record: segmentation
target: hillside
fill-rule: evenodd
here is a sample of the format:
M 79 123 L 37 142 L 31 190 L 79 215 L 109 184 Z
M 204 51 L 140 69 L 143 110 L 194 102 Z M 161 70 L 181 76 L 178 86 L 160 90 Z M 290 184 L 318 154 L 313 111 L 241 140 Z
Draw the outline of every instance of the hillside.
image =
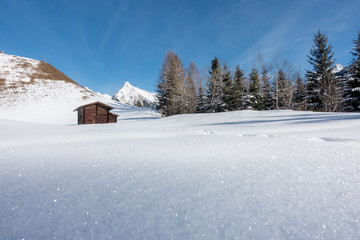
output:
M 125 106 L 114 101 L 103 95 L 95 93 L 88 89 L 81 86 L 57 69 L 49 64 L 41 61 L 12 55 L 0 54 L 0 118 L 46 123 L 67 124 L 77 123 L 77 113 L 72 111 L 77 107 L 86 103 L 96 101 L 102 101 L 114 106 L 117 113 L 122 112 L 128 113 L 129 107 Z M 157 113 L 142 111 L 136 112 L 140 117 L 145 116 L 152 116 Z M 121 114 L 124 117 L 130 117 L 135 114 L 130 114 L 130 116 Z
M 142 119 L 114 124 L 77 126 L 59 126 L 0 120 L 0 190 L 0 239 L 146 239 L 239 239 L 243 240 L 262 239 L 286 240 L 291 239 L 359 239 L 360 193 L 360 115 L 356 113 L 321 113 L 286 111 L 241 111 L 213 114 L 179 115 L 161 119 Z

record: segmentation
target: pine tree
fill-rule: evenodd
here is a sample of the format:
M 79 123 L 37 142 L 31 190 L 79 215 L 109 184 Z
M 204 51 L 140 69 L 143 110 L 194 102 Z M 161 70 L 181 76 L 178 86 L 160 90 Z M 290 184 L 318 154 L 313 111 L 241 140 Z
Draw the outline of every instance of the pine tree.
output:
M 222 101 L 224 104 L 224 110 L 227 111 L 233 111 L 233 105 L 234 100 L 233 93 L 233 84 L 232 79 L 231 72 L 227 65 L 225 64 L 224 63 L 222 74 L 222 82 L 223 86 L 222 93 L 223 91 L 222 97 Z
M 295 89 L 294 94 L 294 104 L 293 108 L 296 110 L 305 110 L 306 105 L 304 101 L 305 99 L 305 86 L 302 79 L 299 74 L 297 74 L 296 81 Z
M 234 73 L 233 86 L 232 91 L 233 101 L 231 105 L 231 109 L 237 110 L 244 109 L 244 100 L 246 89 L 244 72 L 241 70 L 239 66 L 236 66 L 235 72 Z
M 360 111 L 360 32 L 359 30 L 357 39 L 352 42 L 356 45 L 353 48 L 353 53 L 352 51 L 353 58 L 352 63 L 350 67 L 350 74 L 347 78 L 346 84 L 345 101 L 346 106 L 348 111 Z
M 283 94 L 282 95 L 284 84 L 285 86 L 285 75 L 282 70 L 283 69 L 279 69 L 277 73 L 275 81 L 275 85 L 277 85 L 277 97 L 276 95 L 277 104 L 276 108 L 279 109 L 284 109 Z
M 200 85 L 199 88 L 197 97 L 196 108 L 196 113 L 205 113 L 207 110 L 207 96 L 205 92 L 204 87 Z
M 261 82 L 260 87 L 260 93 L 262 101 L 262 108 L 266 110 L 269 110 L 273 108 L 274 103 L 272 95 L 272 90 L 270 82 L 270 78 L 268 74 L 268 70 L 266 66 L 262 66 L 261 75 L 261 79 L 260 77 Z
M 171 58 L 172 60 L 174 54 L 172 51 L 168 51 L 166 55 L 162 66 L 162 69 L 159 75 L 156 92 L 157 92 L 157 96 L 159 103 L 159 112 L 164 116 L 168 115 L 168 110 L 170 106 L 170 96 L 172 81 L 172 77 L 169 73 Z
M 212 64 L 209 73 L 207 84 L 207 102 L 206 107 L 205 107 L 207 112 L 220 112 L 224 110 L 224 105 L 222 96 L 223 94 L 222 72 L 222 68 L 216 56 L 212 61 Z
M 260 85 L 258 69 L 256 68 L 254 66 L 249 74 L 249 93 L 246 97 L 246 105 L 251 109 L 259 110 L 262 109 L 262 100 L 260 94 Z
M 328 45 L 328 40 L 326 35 L 321 33 L 320 29 L 316 35 L 315 33 L 314 40 L 314 45 L 310 52 L 308 61 L 312 66 L 313 70 L 307 70 L 306 77 L 306 92 L 307 108 L 311 110 L 320 111 L 334 111 L 339 109 L 340 105 L 340 93 L 339 84 L 337 79 L 334 75 L 332 71 L 334 66 L 333 54 L 331 45 Z

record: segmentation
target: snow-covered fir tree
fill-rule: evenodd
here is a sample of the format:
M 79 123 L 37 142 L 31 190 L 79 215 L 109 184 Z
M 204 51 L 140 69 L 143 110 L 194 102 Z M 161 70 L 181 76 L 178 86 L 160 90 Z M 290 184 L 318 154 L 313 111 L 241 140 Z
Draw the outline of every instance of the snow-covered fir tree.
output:
M 307 109 L 317 111 L 335 111 L 340 108 L 341 98 L 338 80 L 333 74 L 334 62 L 333 56 L 332 47 L 328 42 L 328 39 L 326 35 L 320 32 L 320 30 L 314 35 L 314 45 L 310 51 L 310 55 L 308 55 L 308 62 L 311 64 L 312 68 L 311 70 L 307 70 L 306 77 L 306 91 Z
M 196 106 L 196 113 L 205 113 L 207 110 L 207 95 L 205 91 L 203 86 L 200 85 L 198 90 Z
M 262 105 L 262 100 L 260 94 L 260 83 L 258 69 L 255 67 L 254 66 L 249 74 L 249 92 L 247 96 L 246 97 L 246 102 L 247 108 L 256 110 L 261 109 Z
M 172 80 L 172 76 L 168 73 L 170 66 L 170 58 L 172 58 L 173 52 L 168 52 L 164 60 L 162 67 L 162 69 L 159 75 L 158 82 L 155 89 L 157 93 L 158 103 L 159 112 L 163 115 L 166 116 L 168 112 L 168 110 L 170 103 L 170 99 Z
M 264 110 L 268 110 L 273 109 L 274 103 L 273 97 L 272 94 L 272 89 L 270 81 L 269 71 L 267 67 L 263 65 L 261 70 L 260 85 L 260 92 L 262 103 L 262 107 Z
M 345 89 L 344 98 L 345 110 L 350 111 L 360 111 L 360 30 L 358 33 L 357 39 L 353 41 L 354 45 L 352 54 L 353 56 L 352 64 L 350 66 L 349 70 L 349 74 L 346 75 Z
M 232 75 L 230 70 L 226 64 L 224 64 L 222 74 L 222 82 L 223 86 L 222 93 L 222 101 L 224 104 L 224 110 L 227 111 L 232 111 L 234 110 L 233 105 L 234 99 L 233 92 L 233 88 Z
M 241 70 L 239 66 L 236 66 L 235 72 L 234 73 L 233 84 L 232 93 L 233 97 L 233 101 L 231 105 L 231 109 L 238 110 L 244 109 L 244 99 L 246 91 L 246 81 L 243 70 Z
M 293 109 L 298 110 L 305 110 L 306 104 L 304 100 L 305 100 L 305 86 L 303 81 L 299 74 L 297 74 L 296 79 L 294 92 L 293 101 Z

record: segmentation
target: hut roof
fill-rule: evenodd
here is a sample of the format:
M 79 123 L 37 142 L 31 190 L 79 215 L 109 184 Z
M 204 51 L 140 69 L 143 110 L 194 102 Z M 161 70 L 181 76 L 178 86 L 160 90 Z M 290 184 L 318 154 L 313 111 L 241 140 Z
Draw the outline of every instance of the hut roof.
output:
M 111 106 L 99 101 L 96 102 L 88 103 L 89 104 L 82 105 L 76 108 L 74 111 L 77 111 L 78 109 L 93 105 L 100 105 L 104 107 L 108 110 L 111 110 L 115 108 Z M 115 115 L 117 115 L 116 113 Z

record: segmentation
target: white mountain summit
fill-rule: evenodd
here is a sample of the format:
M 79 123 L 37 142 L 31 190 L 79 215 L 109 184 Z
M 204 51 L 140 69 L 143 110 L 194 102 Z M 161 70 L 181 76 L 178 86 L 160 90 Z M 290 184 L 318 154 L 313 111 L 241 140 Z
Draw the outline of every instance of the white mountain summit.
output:
M 121 89 L 113 96 L 113 99 L 117 100 L 124 104 L 128 104 L 133 106 L 142 107 L 151 107 L 153 108 L 157 106 L 158 100 L 156 94 L 138 88 L 133 86 L 128 82 L 125 82 L 125 83 Z
M 342 70 L 346 67 L 341 65 L 341 64 L 335 64 L 333 71 L 333 73 L 337 73 L 342 71 Z

